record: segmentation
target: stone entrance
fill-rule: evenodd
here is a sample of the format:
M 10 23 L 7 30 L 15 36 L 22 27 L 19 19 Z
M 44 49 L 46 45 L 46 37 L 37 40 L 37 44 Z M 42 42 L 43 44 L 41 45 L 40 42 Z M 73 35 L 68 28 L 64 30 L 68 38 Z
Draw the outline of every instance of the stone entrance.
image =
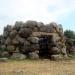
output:
M 49 57 L 49 60 L 51 56 L 50 51 L 52 39 L 52 36 L 48 36 L 45 35 L 41 36 L 41 37 L 39 41 L 39 47 L 40 45 L 39 54 L 40 58 L 47 58 L 48 59 Z

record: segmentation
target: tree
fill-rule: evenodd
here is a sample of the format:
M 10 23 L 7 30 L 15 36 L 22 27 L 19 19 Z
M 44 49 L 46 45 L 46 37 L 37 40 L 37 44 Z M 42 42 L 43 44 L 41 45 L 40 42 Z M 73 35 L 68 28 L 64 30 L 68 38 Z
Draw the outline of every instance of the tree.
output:
M 65 37 L 72 39 L 75 39 L 75 35 L 74 31 L 70 30 L 65 30 L 64 33 Z

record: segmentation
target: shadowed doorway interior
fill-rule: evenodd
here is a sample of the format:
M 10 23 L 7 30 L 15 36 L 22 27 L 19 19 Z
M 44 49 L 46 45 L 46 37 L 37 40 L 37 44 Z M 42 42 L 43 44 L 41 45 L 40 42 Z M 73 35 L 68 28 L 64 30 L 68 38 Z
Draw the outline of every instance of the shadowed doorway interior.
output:
M 39 54 L 40 58 L 46 58 L 46 59 L 50 58 L 50 51 L 49 50 L 51 49 L 49 49 L 51 45 L 52 37 L 53 36 L 42 36 L 40 37 L 39 46 L 40 44 Z

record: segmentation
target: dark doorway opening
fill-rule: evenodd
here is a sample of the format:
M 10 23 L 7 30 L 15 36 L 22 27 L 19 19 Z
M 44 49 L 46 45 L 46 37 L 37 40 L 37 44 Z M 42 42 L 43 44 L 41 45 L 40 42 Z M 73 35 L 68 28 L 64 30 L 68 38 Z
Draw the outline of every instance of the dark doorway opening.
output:
M 52 40 L 52 36 L 41 36 L 39 43 L 40 46 L 39 53 L 40 58 L 43 58 L 50 59 L 50 49 L 49 49 L 51 45 Z

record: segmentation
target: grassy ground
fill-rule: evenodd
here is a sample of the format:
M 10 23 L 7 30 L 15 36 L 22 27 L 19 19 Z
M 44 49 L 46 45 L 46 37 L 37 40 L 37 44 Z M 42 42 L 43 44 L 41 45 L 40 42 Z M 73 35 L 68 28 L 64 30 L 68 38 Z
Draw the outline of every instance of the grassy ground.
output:
M 43 60 L 38 60 L 34 61 L 30 60 L 19 61 L 15 61 L 11 60 L 12 61 L 4 62 L 0 62 L 0 75 L 75 75 L 75 60 L 61 61 L 59 61 L 55 62 L 57 61 Z

